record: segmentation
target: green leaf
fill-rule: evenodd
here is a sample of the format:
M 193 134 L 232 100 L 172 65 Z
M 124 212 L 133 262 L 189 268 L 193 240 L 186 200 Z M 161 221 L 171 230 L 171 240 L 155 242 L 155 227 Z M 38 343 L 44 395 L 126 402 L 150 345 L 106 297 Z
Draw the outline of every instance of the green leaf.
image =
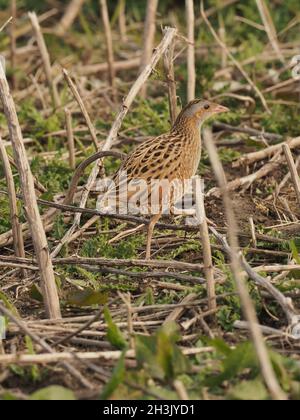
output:
M 110 343 L 115 347 L 121 350 L 125 349 L 127 347 L 127 343 L 122 333 L 119 328 L 114 322 L 111 316 L 109 309 L 106 306 L 104 309 L 104 317 L 107 324 L 107 338 Z
M 164 324 L 153 337 L 137 336 L 136 339 L 136 357 L 139 367 L 144 369 L 153 377 L 161 380 L 165 379 L 169 381 L 177 377 L 177 375 L 188 372 L 190 367 L 188 360 L 183 354 L 181 350 L 176 343 L 180 340 L 180 336 L 178 333 L 178 327 L 174 322 Z
M 120 384 L 124 381 L 126 369 L 125 371 L 125 352 L 123 352 L 116 366 L 113 371 L 110 381 L 107 383 L 102 392 L 99 398 L 101 400 L 107 400 L 114 392 Z
M 157 360 L 157 351 L 156 353 L 157 345 L 157 336 L 150 336 L 152 337 L 138 335 L 136 338 L 136 358 L 138 365 L 140 369 L 144 369 L 153 377 L 159 379 L 164 379 L 164 372 L 161 366 Z
M 33 355 L 35 354 L 34 348 L 32 340 L 29 336 L 26 335 L 25 338 L 26 347 L 28 351 L 28 354 Z M 40 379 L 40 373 L 38 365 L 32 365 L 31 368 L 31 374 L 33 381 L 36 381 Z
M 12 372 L 16 375 L 22 378 L 25 377 L 25 367 L 20 366 L 13 364 L 12 363 L 9 367 Z
M 15 401 L 19 399 L 18 396 L 13 394 L 13 392 L 12 392 L 7 391 L 2 394 L 1 395 L 0 400 L 9 401 Z
M 157 336 L 157 361 L 164 371 L 165 377 L 168 380 L 174 379 L 178 374 L 186 371 L 188 367 L 187 360 L 183 355 L 176 343 L 180 338 L 178 331 L 178 326 L 174 323 L 169 323 L 164 325 Z
M 224 363 L 224 372 L 227 378 L 234 377 L 238 373 L 247 368 L 257 368 L 258 364 L 256 354 L 252 343 L 247 342 L 241 344 L 234 350 L 233 350 Z
M 295 400 L 300 400 L 300 382 L 298 381 L 291 381 L 290 387 L 291 385 L 291 391 L 292 399 Z
M 290 246 L 293 256 L 293 257 L 297 263 L 298 264 L 300 264 L 300 257 L 298 247 L 299 243 L 299 239 L 296 243 L 296 240 L 291 240 L 290 242 Z
M 229 392 L 229 398 L 236 400 L 248 400 L 252 401 L 267 400 L 269 396 L 268 392 L 262 380 L 258 378 L 251 381 L 244 381 L 240 383 L 233 388 Z
M 217 386 L 221 385 L 225 381 L 235 379 L 239 376 L 238 375 L 246 369 L 250 369 L 253 374 L 257 375 L 258 371 L 258 364 L 256 354 L 252 343 L 246 342 L 241 344 L 235 349 L 230 351 L 222 363 L 223 367 L 223 372 L 219 375 L 215 377 L 208 378 L 206 382 L 208 386 Z M 218 350 L 219 343 L 217 347 Z
M 156 302 L 155 301 L 153 290 L 151 287 L 147 287 L 145 295 L 145 304 L 148 305 L 152 305 Z
M 220 353 L 226 356 L 228 356 L 231 354 L 232 350 L 228 344 L 223 340 L 218 338 L 209 341 L 209 345 L 213 347 Z
M 35 300 L 39 302 L 43 302 L 43 298 L 42 294 L 41 289 L 37 284 L 33 284 L 30 290 L 30 292 L 29 294 L 31 299 Z
M 102 305 L 106 303 L 108 298 L 108 297 L 107 293 L 99 292 L 100 291 L 95 291 L 89 288 L 87 288 L 82 291 L 78 291 L 68 296 L 68 303 L 72 305 L 77 305 L 75 306 L 83 307 L 97 305 Z
M 279 354 L 273 351 L 269 352 L 272 364 L 277 377 L 280 382 L 281 386 L 283 387 L 285 391 L 289 392 L 291 387 L 291 377 L 290 377 L 284 364 L 284 358 Z
M 4 293 L 0 291 L 0 300 L 2 300 L 6 308 L 9 309 L 12 314 L 19 318 L 20 318 L 20 316 L 17 309 L 9 299 Z
M 72 391 L 60 386 L 50 386 L 37 391 L 31 395 L 30 400 L 40 400 L 53 401 L 57 400 L 62 401 L 72 401 L 76 400 L 74 393 Z

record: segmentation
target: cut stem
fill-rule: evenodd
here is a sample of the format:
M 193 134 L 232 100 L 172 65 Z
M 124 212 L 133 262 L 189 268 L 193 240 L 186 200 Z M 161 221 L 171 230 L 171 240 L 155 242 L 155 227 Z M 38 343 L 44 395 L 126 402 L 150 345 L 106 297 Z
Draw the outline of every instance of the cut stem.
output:
M 1 137 L 0 135 L 0 157 L 3 163 L 3 167 L 6 180 L 9 199 L 10 214 L 12 226 L 12 230 L 14 246 L 15 254 L 18 257 L 24 258 L 25 256 L 24 243 L 23 239 L 22 226 L 19 221 L 19 215 L 17 201 L 15 186 L 14 182 L 13 175 L 8 156 Z
M 195 21 L 194 4 L 194 0 L 186 0 L 186 19 L 188 32 L 187 33 L 188 42 L 187 55 L 188 77 L 187 92 L 187 96 L 188 102 L 195 99 L 196 80 L 195 61 Z
M 201 178 L 197 176 L 196 181 L 196 214 L 199 221 L 199 225 L 200 233 L 202 244 L 203 251 L 204 269 L 205 276 L 207 283 L 208 305 L 209 310 L 215 310 L 217 307 L 215 284 L 213 263 L 211 246 L 205 208 L 203 191 L 202 190 L 202 185 Z
M 143 50 L 141 60 L 140 69 L 141 73 L 149 63 L 152 55 L 154 43 L 156 28 L 156 15 L 158 4 L 158 0 L 147 0 L 147 7 L 145 23 L 144 29 L 143 44 Z M 142 87 L 141 91 L 141 95 L 144 99 L 146 97 L 147 89 L 146 82 Z
M 34 182 L 24 145 L 22 133 L 13 99 L 11 95 L 2 64 L 0 66 L 0 95 L 8 125 L 9 133 L 18 169 L 28 223 L 31 234 L 36 256 L 40 270 L 41 285 L 44 301 L 46 313 L 49 318 L 59 318 L 61 317 L 58 293 L 56 286 L 52 263 L 49 252 L 48 244 L 38 206 L 34 188 Z
M 17 48 L 16 41 L 16 27 L 17 9 L 16 0 L 11 0 L 11 12 L 12 20 L 10 28 L 10 56 L 12 72 L 12 89 L 16 89 L 17 85 L 16 84 L 17 80 L 15 70 L 16 72 L 16 52 Z
M 42 60 L 45 73 L 47 81 L 51 94 L 53 104 L 54 108 L 58 108 L 61 104 L 57 89 L 52 76 L 52 71 L 50 58 L 44 37 L 42 33 L 40 25 L 37 16 L 35 12 L 29 12 L 28 15 L 32 25 L 40 53 Z
M 0 97 L 4 108 L 4 112 L 7 120 L 10 138 L 12 145 L 19 174 L 22 192 L 24 199 L 25 209 L 34 247 L 36 256 L 40 270 L 41 285 L 44 301 L 46 313 L 49 318 L 61 318 L 58 293 L 56 285 L 54 273 L 46 236 L 39 210 L 35 193 L 34 182 L 27 156 L 20 126 L 15 106 L 9 87 L 3 67 L 0 64 Z
M 63 69 L 63 74 L 66 81 L 71 91 L 79 106 L 91 135 L 93 142 L 95 146 L 96 150 L 98 150 L 98 141 L 97 137 L 96 130 L 92 122 L 88 112 L 84 103 L 81 97 L 77 87 L 69 75 L 68 71 L 65 69 Z
M 174 66 L 174 60 L 175 40 L 170 44 L 164 55 L 164 65 L 168 88 L 169 107 L 171 124 L 173 126 L 176 120 L 177 116 L 177 99 L 176 86 Z
M 72 115 L 69 109 L 65 108 L 65 113 L 66 127 L 68 144 L 69 156 L 69 160 L 70 168 L 74 171 L 76 166 L 75 153 L 75 146 L 73 130 L 72 123 Z
M 297 168 L 292 155 L 291 150 L 288 144 L 284 144 L 282 147 L 287 161 L 293 183 L 299 206 L 300 206 L 300 179 L 297 170 Z
M 116 100 L 115 79 L 114 56 L 113 47 L 112 34 L 111 30 L 108 10 L 107 5 L 107 1 L 105 0 L 100 0 L 101 13 L 103 22 L 106 42 L 107 53 L 107 57 L 109 72 L 109 82 L 112 89 L 112 95 L 114 100 Z

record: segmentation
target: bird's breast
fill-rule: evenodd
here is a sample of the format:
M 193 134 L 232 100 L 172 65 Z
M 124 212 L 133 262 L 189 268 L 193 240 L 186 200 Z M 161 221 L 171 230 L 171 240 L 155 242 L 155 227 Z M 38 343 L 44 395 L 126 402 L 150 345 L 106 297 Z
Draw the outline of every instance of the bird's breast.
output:
M 189 139 L 184 148 L 183 153 L 182 161 L 184 172 L 184 179 L 188 179 L 192 177 L 196 174 L 201 158 L 201 140 L 200 134 L 194 136 Z

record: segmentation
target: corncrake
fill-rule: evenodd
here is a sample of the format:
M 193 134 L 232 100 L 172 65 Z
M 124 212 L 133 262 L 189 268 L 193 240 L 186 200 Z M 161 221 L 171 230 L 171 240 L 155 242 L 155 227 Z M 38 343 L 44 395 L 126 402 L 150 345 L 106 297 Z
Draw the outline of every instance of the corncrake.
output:
M 4 317 L 2 316 L 0 316 L 0 341 L 5 340 L 6 336 L 6 321 Z

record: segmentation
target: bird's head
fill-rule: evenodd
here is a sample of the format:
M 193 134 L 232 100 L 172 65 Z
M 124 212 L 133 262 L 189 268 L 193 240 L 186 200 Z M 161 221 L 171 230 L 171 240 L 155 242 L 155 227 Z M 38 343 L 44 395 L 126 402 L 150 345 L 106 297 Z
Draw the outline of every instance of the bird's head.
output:
M 197 99 L 190 102 L 186 106 L 181 112 L 178 117 L 175 123 L 175 126 L 179 124 L 192 123 L 192 124 L 201 125 L 204 121 L 213 116 L 220 113 L 229 112 L 228 108 L 210 101 L 206 100 Z

